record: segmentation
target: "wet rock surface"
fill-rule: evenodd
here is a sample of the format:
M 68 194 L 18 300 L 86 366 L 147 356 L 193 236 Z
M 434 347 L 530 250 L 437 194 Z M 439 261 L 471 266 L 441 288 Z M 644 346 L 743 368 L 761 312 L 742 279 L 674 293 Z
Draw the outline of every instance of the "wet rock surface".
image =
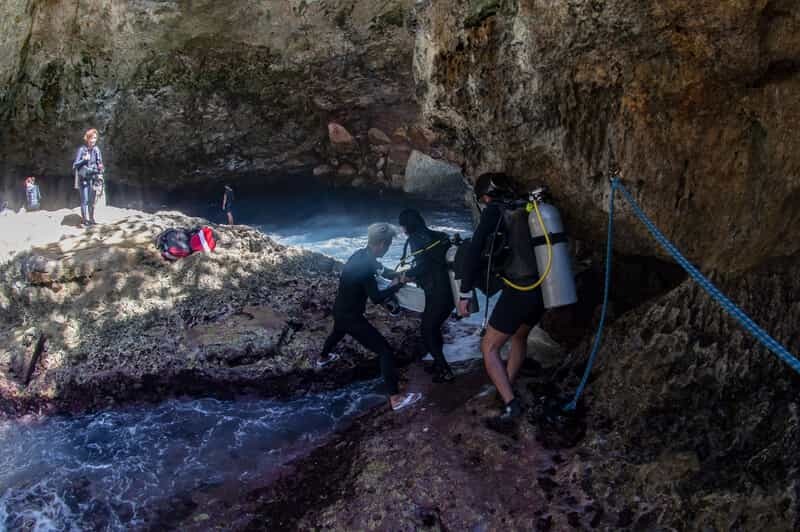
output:
M 217 249 L 211 254 L 196 253 L 171 264 L 162 259 L 154 244 L 157 234 L 169 227 L 192 227 L 206 222 L 173 212 L 132 215 L 19 254 L 1 267 L 2 285 L 0 292 L 0 388 L 5 414 L 16 414 L 36 408 L 63 410 L 106 406 L 122 401 L 156 399 L 180 394 L 232 396 L 243 394 L 287 396 L 315 389 L 338 386 L 379 374 L 376 360 L 355 343 L 345 339 L 340 350 L 346 356 L 321 372 L 312 363 L 333 323 L 330 315 L 341 265 L 325 256 L 278 245 L 259 232 L 245 226 L 213 226 L 219 237 Z M 401 363 L 419 354 L 415 320 L 389 316 L 383 308 L 372 308 L 367 315 L 399 350 Z M 28 387 L 23 384 L 36 341 L 43 334 L 48 341 Z
M 395 413 L 385 410 L 368 414 L 324 446 L 293 465 L 291 472 L 267 487 L 253 491 L 233 502 L 217 499 L 203 509 L 211 518 L 201 526 L 218 526 L 239 530 L 282 529 L 389 530 L 444 530 L 489 529 L 559 530 L 571 527 L 610 525 L 617 516 L 604 514 L 598 505 L 592 503 L 572 479 L 572 449 L 548 450 L 538 441 L 539 429 L 525 419 L 511 435 L 500 435 L 483 426 L 484 417 L 496 414 L 499 406 L 479 361 L 461 367 L 461 373 L 453 384 L 430 385 L 430 378 L 416 365 L 409 370 L 409 389 L 424 392 L 424 402 L 408 411 Z M 188 516 L 180 525 L 199 530 Z M 532 393 L 521 393 L 527 403 L 536 402 Z M 533 381 L 525 377 L 519 384 L 525 386 Z

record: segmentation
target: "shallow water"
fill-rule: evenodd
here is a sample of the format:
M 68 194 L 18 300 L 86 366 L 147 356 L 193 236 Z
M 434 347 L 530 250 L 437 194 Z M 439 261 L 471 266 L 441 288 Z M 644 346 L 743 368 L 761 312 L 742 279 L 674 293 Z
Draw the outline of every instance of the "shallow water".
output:
M 384 402 L 385 398 L 377 392 L 377 380 L 329 393 L 307 396 L 286 402 L 258 399 L 223 401 L 212 399 L 167 401 L 157 406 L 139 406 L 74 417 L 30 418 L 0 423 L 0 530 L 124 530 L 152 523 L 163 503 L 188 492 L 223 484 L 252 482 L 291 459 L 295 453 L 344 425 L 356 415 Z
M 446 203 L 430 201 L 389 192 L 379 194 L 374 191 L 342 189 L 335 189 L 311 180 L 294 182 L 277 184 L 270 195 L 253 195 L 246 190 L 238 191 L 234 206 L 235 222 L 255 226 L 283 244 L 298 246 L 325 254 L 344 262 L 356 250 L 365 246 L 367 229 L 370 224 L 378 222 L 397 224 L 398 215 L 405 207 L 418 209 L 432 229 L 467 236 L 472 233 L 472 222 L 470 210 L 462 202 Z M 217 199 L 212 199 L 201 205 L 193 204 L 185 206 L 196 214 L 221 223 L 225 220 Z M 395 239 L 383 262 L 386 266 L 394 267 L 400 259 L 405 239 L 402 235 Z

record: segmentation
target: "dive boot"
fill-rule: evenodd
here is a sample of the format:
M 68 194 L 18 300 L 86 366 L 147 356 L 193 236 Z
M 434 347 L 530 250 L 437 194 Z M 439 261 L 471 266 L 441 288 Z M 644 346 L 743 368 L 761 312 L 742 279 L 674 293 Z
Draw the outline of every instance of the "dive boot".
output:
M 514 431 L 518 420 L 522 414 L 522 408 L 517 398 L 513 398 L 510 402 L 506 404 L 503 411 L 500 415 L 483 420 L 485 424 L 490 429 L 503 434 L 508 434 Z
M 434 375 L 432 379 L 432 383 L 438 383 L 451 382 L 456 378 L 452 371 L 450 367 L 446 367 L 446 368 L 438 370 Z

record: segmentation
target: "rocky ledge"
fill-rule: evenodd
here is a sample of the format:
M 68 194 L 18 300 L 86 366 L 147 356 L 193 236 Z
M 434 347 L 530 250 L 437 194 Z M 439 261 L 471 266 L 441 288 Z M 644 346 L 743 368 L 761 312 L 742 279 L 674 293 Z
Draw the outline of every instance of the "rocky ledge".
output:
M 34 242 L 35 246 L 10 258 L 0 268 L 0 412 L 11 416 L 34 410 L 55 411 L 105 407 L 118 402 L 158 399 L 179 394 L 227 396 L 245 394 L 280 396 L 337 386 L 379 373 L 373 355 L 345 339 L 342 350 L 350 356 L 323 372 L 315 369 L 311 358 L 319 351 L 329 329 L 340 264 L 329 257 L 280 245 L 248 226 L 211 226 L 220 238 L 213 254 L 196 253 L 173 264 L 162 259 L 154 244 L 157 235 L 168 227 L 191 227 L 209 222 L 173 212 L 146 213 L 109 208 L 104 219 L 112 221 L 84 230 L 68 228 L 75 212 L 14 214 L 38 220 L 37 227 L 63 239 L 42 245 L 36 238 L 18 238 L 17 245 Z M 392 318 L 379 307 L 372 307 L 369 318 L 400 351 L 401 362 L 409 360 L 419 352 L 414 320 Z

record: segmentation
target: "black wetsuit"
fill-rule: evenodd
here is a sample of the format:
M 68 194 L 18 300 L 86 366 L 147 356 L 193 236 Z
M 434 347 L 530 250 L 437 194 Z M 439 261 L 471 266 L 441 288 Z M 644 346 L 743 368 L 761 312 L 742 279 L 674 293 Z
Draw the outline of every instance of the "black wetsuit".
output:
M 512 335 L 524 324 L 532 327 L 539 322 L 545 310 L 540 287 L 530 291 L 520 291 L 504 285 L 499 299 L 489 319 L 489 325 L 502 333 Z M 480 275 L 482 253 L 495 232 L 499 229 L 508 232 L 503 216 L 504 212 L 502 207 L 490 202 L 482 212 L 478 226 L 474 233 L 465 258 L 465 266 L 462 276 L 460 288 L 463 295 L 475 288 L 483 289 L 475 283 Z M 535 265 L 535 258 L 527 274 L 510 279 L 516 284 L 525 285 L 531 284 L 537 280 L 539 275 Z M 530 262 L 531 258 L 525 258 Z
M 375 274 L 382 267 L 366 247 L 354 253 L 344 266 L 340 279 L 337 295 L 333 310 L 334 326 L 323 347 L 322 356 L 327 356 L 335 346 L 345 335 L 349 335 L 368 349 L 379 355 L 381 372 L 388 392 L 391 396 L 399 393 L 398 382 L 394 367 L 394 354 L 386 339 L 364 317 L 367 297 L 375 304 L 380 304 L 396 292 L 402 285 L 395 285 L 384 290 L 378 290 Z
M 443 371 L 449 367 L 443 353 L 443 345 L 442 326 L 454 309 L 454 304 L 446 260 L 446 252 L 450 244 L 448 236 L 444 233 L 424 229 L 410 235 L 408 241 L 409 248 L 412 253 L 419 252 L 414 258 L 414 266 L 405 273 L 409 277 L 414 279 L 423 289 L 425 293 L 425 308 L 422 315 L 421 330 L 424 343 L 434 359 L 436 366 Z M 435 246 L 431 245 L 438 242 Z
M 233 207 L 234 206 L 235 194 L 232 189 L 226 189 L 224 193 L 224 204 L 223 213 L 229 213 L 234 214 Z

